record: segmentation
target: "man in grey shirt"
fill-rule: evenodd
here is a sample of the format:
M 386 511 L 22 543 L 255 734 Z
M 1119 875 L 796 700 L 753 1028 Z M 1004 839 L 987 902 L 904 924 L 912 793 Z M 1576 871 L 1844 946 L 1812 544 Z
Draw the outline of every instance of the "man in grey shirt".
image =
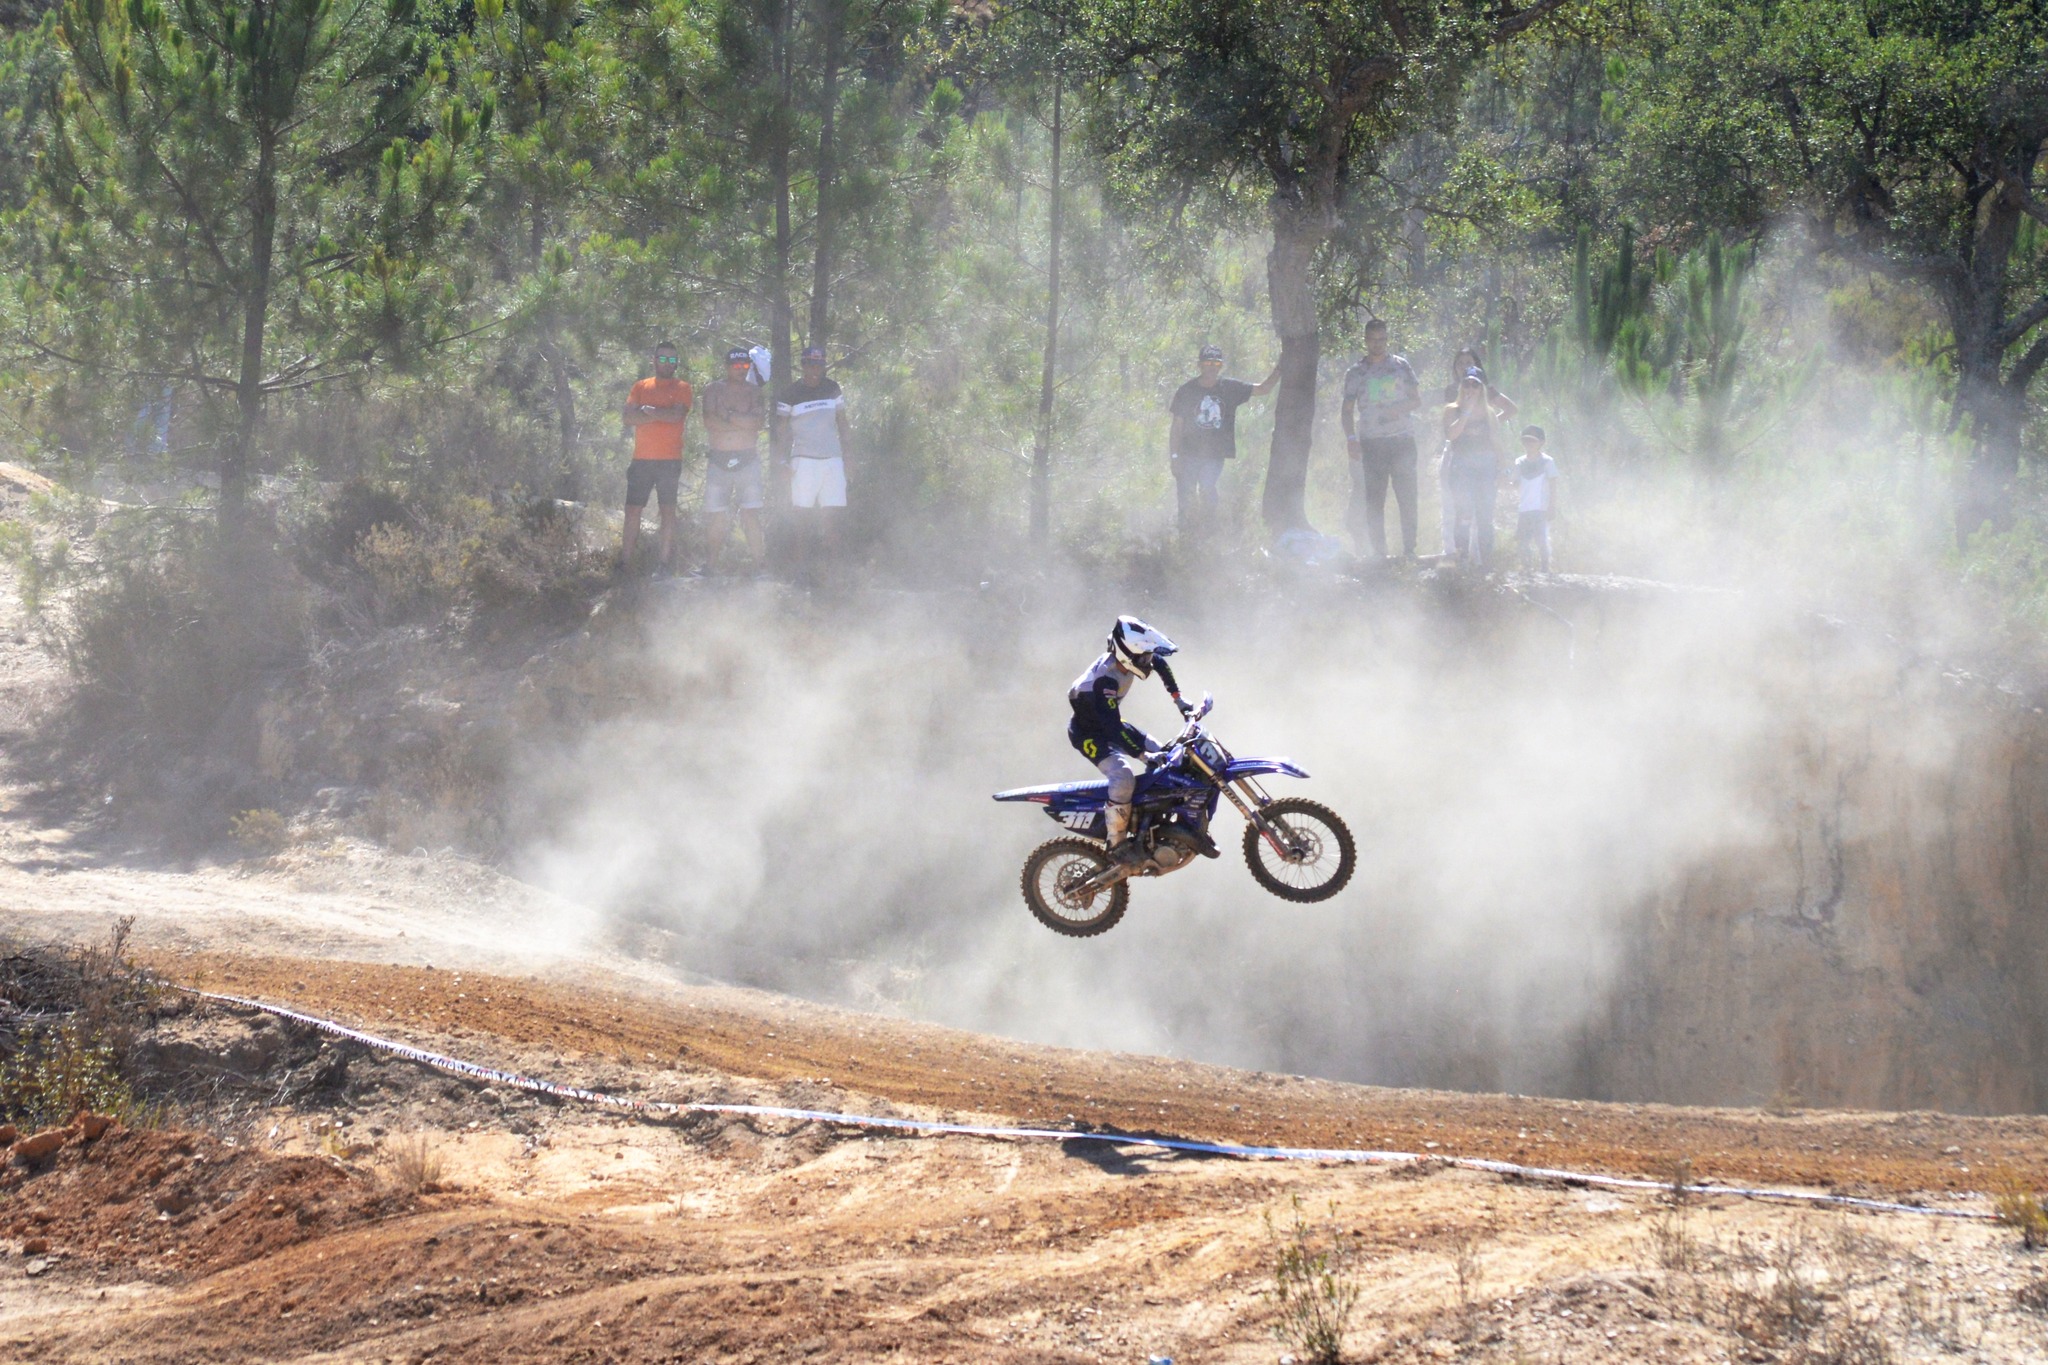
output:
M 1345 373 L 1341 417 L 1346 435 L 1354 485 L 1349 517 L 1355 548 L 1362 555 L 1369 541 L 1374 556 L 1384 558 L 1387 550 L 1383 510 L 1390 482 L 1399 507 L 1404 557 L 1415 557 L 1417 528 L 1417 451 L 1409 419 L 1421 406 L 1419 385 L 1411 366 L 1403 357 L 1390 353 L 1387 322 L 1376 318 L 1367 323 L 1364 334 L 1366 354 Z

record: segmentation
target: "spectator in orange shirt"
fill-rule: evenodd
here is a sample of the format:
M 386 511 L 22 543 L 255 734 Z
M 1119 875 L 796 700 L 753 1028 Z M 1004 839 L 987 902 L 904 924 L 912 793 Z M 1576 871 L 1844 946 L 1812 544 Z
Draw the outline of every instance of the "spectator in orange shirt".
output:
M 673 561 L 679 477 L 681 471 L 685 422 L 693 402 L 691 384 L 676 377 L 680 354 L 672 342 L 661 342 L 654 351 L 654 377 L 638 380 L 630 391 L 623 412 L 623 425 L 634 434 L 634 453 L 628 468 L 622 540 L 621 572 L 630 571 L 646 503 L 651 493 L 659 496 L 658 571 L 669 571 Z

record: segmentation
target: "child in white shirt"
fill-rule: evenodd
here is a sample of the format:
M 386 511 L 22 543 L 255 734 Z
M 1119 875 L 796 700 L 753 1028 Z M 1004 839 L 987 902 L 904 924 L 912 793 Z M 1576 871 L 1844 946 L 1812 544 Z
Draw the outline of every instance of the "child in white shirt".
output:
M 1520 433 L 1524 454 L 1513 465 L 1519 490 L 1517 542 L 1523 564 L 1529 565 L 1532 549 L 1540 562 L 1540 572 L 1549 573 L 1551 566 L 1550 521 L 1555 508 L 1555 485 L 1559 475 L 1554 461 L 1544 450 L 1546 436 L 1542 427 L 1531 424 Z

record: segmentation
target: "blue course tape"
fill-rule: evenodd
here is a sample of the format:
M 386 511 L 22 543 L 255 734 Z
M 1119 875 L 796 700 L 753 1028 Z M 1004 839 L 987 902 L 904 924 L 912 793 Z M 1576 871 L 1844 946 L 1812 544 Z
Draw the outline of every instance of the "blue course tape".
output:
M 1210 1142 L 1099 1131 L 964 1124 L 763 1105 L 645 1100 L 567 1085 L 444 1055 L 303 1012 L 251 998 L 175 986 L 194 997 L 265 1012 L 442 1071 L 546 1095 L 631 1112 L 676 1116 L 695 1113 L 775 1118 L 873 1129 L 1000 1139 L 1103 1143 L 1245 1159 L 1316 1161 L 1382 1165 L 1434 1163 L 1511 1178 L 1599 1188 L 1656 1192 L 1674 1191 L 1672 1182 L 1530 1166 L 1490 1159 L 1383 1150 L 1299 1148 Z M 1734 1197 L 1980 1221 L 1996 1221 L 1995 1214 L 1802 1190 L 1743 1187 L 1718 1184 L 1688 1184 L 1676 1188 L 1685 1195 Z

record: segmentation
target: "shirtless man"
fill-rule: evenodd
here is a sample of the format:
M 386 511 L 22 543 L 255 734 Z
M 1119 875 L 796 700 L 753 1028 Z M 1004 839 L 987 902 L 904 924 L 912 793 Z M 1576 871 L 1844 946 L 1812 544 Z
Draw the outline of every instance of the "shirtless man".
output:
M 747 349 L 735 348 L 726 352 L 724 377 L 706 386 L 698 401 L 708 448 L 708 464 L 705 491 L 707 522 L 706 571 L 716 563 L 730 537 L 732 514 L 736 509 L 753 568 L 759 570 L 763 562 L 763 536 L 760 511 L 764 502 L 763 471 L 758 442 L 767 422 L 768 408 L 762 387 L 749 381 L 753 358 Z

